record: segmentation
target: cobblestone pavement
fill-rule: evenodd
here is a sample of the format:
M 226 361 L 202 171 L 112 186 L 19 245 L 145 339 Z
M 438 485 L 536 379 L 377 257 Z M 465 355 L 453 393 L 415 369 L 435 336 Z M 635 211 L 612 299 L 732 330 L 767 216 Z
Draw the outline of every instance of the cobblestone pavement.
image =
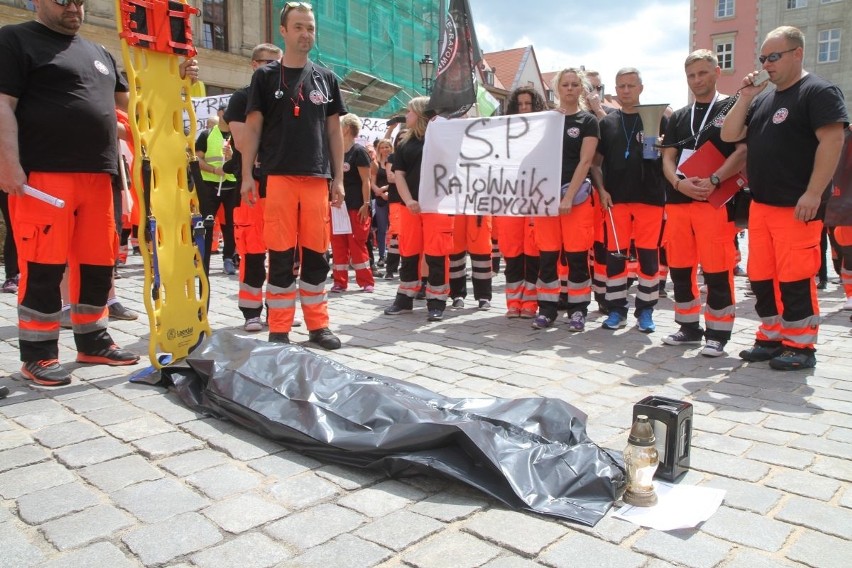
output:
M 598 328 L 603 317 L 592 311 L 587 332 L 569 335 L 565 321 L 543 332 L 531 329 L 529 320 L 506 320 L 502 275 L 496 277 L 493 310 L 452 309 L 441 323 L 427 323 L 424 307 L 394 318 L 380 312 L 392 299 L 397 283 L 379 280 L 374 294 L 351 291 L 330 296 L 332 327 L 344 339 L 344 348 L 329 356 L 351 367 L 412 382 L 453 397 L 559 397 L 586 411 L 591 438 L 604 446 L 623 450 L 634 403 L 651 393 L 689 400 L 695 407 L 692 468 L 680 482 L 726 489 L 725 505 L 698 529 L 664 533 L 606 517 L 593 529 L 543 517 L 515 512 L 460 484 L 430 477 L 390 480 L 373 473 L 317 462 L 230 424 L 196 415 L 165 390 L 127 383 L 127 376 L 139 368 L 84 367 L 69 362 L 76 379 L 67 387 L 41 390 L 19 376 L 14 296 L 0 293 L 0 383 L 12 388 L 10 398 L 0 401 L 0 567 L 240 566 L 379 567 L 658 567 L 662 566 L 729 567 L 797 566 L 848 567 L 852 552 L 852 326 L 836 283 L 820 295 L 825 322 L 821 329 L 817 368 L 805 372 L 773 373 L 765 363 L 745 365 L 735 355 L 751 343 L 756 325 L 752 298 L 743 297 L 746 281 L 738 277 L 738 317 L 728 357 L 708 360 L 692 349 L 664 346 L 660 338 L 674 331 L 671 299 L 662 299 L 656 315 L 658 331 L 648 336 L 637 331 L 631 314 L 628 328 L 612 333 Z M 243 325 L 236 303 L 237 280 L 221 273 L 221 257 L 214 257 L 211 324 L 218 329 Z M 115 338 L 121 345 L 147 353 L 147 318 L 110 323 Z M 141 259 L 136 256 L 116 283 L 127 305 L 141 311 Z M 73 362 L 73 339 L 69 330 L 61 333 L 61 361 Z M 303 327 L 291 335 L 296 342 L 308 339 Z

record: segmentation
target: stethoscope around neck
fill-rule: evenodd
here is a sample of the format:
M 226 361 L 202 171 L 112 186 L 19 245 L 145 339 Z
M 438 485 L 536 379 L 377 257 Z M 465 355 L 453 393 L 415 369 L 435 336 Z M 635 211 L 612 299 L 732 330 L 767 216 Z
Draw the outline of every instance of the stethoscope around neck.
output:
M 332 102 L 333 100 L 330 96 L 330 90 L 327 84 L 319 72 L 312 66 L 311 73 L 315 89 L 319 93 L 322 98 L 319 104 L 327 104 Z M 285 95 L 283 77 L 283 64 L 279 62 L 279 84 L 278 89 L 272 94 L 276 100 L 281 100 Z

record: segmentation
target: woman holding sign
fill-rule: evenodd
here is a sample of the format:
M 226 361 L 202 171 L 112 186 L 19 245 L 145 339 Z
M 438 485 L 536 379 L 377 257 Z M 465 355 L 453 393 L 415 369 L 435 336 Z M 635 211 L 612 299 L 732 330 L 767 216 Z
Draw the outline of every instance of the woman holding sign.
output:
M 539 271 L 539 251 L 535 242 L 533 217 L 525 217 L 494 216 L 494 232 L 498 237 L 499 249 L 505 260 L 505 291 L 507 308 L 506 317 L 531 319 L 536 316 L 537 306 L 536 284 Z M 514 90 L 509 97 L 506 111 L 507 115 L 522 114 L 547 110 L 547 106 L 541 94 L 530 86 L 522 86 Z
M 442 319 L 449 291 L 448 267 L 448 257 L 453 247 L 453 218 L 446 214 L 422 213 L 418 202 L 422 156 L 426 129 L 429 120 L 425 114 L 429 97 L 416 97 L 409 102 L 406 117 L 407 130 L 393 161 L 394 178 L 399 195 L 405 207 L 401 209 L 399 243 L 401 262 L 399 273 L 400 282 L 394 303 L 383 311 L 387 315 L 397 315 L 412 312 L 414 299 L 420 289 L 420 255 L 424 255 L 429 272 L 426 290 L 428 321 L 438 321 Z
M 535 234 L 540 253 L 538 285 L 538 297 L 539 315 L 533 320 L 532 327 L 538 329 L 550 327 L 556 321 L 560 289 L 557 267 L 561 255 L 568 262 L 568 295 L 569 331 L 578 332 L 585 330 L 585 320 L 591 297 L 591 281 L 587 256 L 594 240 L 594 202 L 589 172 L 598 142 L 599 132 L 597 118 L 588 112 L 585 97 L 589 87 L 584 74 L 580 69 L 569 68 L 558 71 L 553 81 L 553 90 L 559 101 L 558 111 L 565 114 L 561 180 L 563 197 L 560 203 L 558 217 L 535 217 Z

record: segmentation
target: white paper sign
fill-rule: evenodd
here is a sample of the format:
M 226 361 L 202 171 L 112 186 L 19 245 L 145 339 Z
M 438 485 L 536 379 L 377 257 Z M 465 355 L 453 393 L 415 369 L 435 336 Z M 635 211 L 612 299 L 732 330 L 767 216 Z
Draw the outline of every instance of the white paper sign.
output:
M 563 115 L 553 110 L 539 113 L 472 119 L 434 120 L 428 125 L 423 156 L 418 200 L 424 212 L 452 214 L 514 216 L 557 216 L 560 197 Z

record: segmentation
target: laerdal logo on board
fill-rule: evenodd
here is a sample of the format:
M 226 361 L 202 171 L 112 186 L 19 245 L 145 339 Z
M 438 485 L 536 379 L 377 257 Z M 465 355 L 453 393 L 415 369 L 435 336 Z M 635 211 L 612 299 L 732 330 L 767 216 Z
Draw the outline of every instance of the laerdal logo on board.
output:
M 178 330 L 172 328 L 167 331 L 167 337 L 170 341 L 178 338 L 182 338 L 191 337 L 194 331 L 194 327 L 190 327 Z

